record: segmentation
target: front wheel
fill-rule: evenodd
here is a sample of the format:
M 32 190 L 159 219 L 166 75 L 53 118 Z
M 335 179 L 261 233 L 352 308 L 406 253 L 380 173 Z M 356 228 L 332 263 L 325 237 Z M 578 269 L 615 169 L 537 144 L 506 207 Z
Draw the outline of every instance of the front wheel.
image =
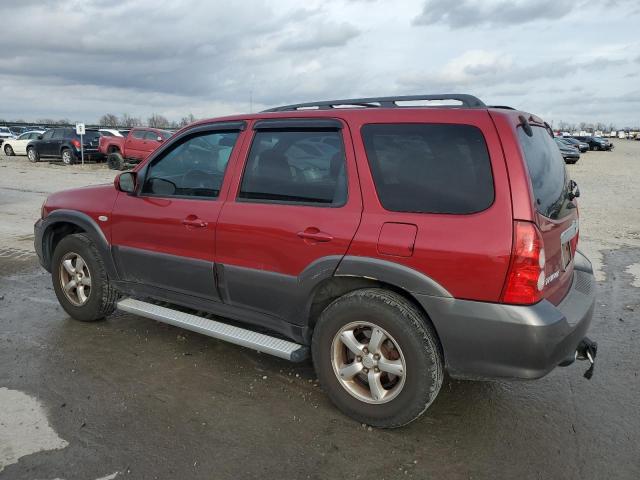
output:
M 312 345 L 313 360 L 317 375 L 332 401 L 342 411 L 359 422 L 378 427 L 391 428 L 403 426 L 418 418 L 435 400 L 443 381 L 443 359 L 438 338 L 428 319 L 417 307 L 399 294 L 384 289 L 363 289 L 346 294 L 333 302 L 322 313 L 314 330 Z
M 13 156 L 14 154 L 14 152 L 11 146 L 12 145 L 6 145 L 4 148 L 5 155 L 8 156 Z
M 87 322 L 100 320 L 114 311 L 117 298 L 117 293 L 110 285 L 102 259 L 94 243 L 84 234 L 75 234 L 64 237 L 55 248 L 52 260 L 52 278 L 54 290 L 60 304 L 71 317 L 78 320 Z
M 27 150 L 27 156 L 29 161 L 33 163 L 35 163 L 39 161 L 39 155 L 35 148 L 30 146 Z

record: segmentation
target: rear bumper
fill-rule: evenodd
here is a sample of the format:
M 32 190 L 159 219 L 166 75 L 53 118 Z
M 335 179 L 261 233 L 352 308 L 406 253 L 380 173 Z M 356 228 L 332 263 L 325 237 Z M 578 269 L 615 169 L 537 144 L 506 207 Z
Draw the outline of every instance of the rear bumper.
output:
M 580 342 L 585 336 L 591 321 L 595 299 L 595 281 L 590 263 L 582 253 L 576 251 L 573 282 L 569 292 L 560 304 L 556 306 L 546 300 L 530 306 L 520 306 L 471 301 L 421 295 L 415 295 L 429 314 L 439 335 L 444 351 L 446 367 L 451 376 L 461 378 L 515 378 L 532 379 L 544 376 L 572 355 Z

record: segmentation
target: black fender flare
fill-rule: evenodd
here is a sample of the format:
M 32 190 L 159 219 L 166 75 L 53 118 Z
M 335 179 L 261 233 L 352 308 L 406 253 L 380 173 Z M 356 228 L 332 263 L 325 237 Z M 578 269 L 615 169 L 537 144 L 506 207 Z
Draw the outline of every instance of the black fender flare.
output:
M 428 276 L 416 270 L 398 263 L 380 259 L 368 257 L 352 256 L 345 256 L 340 263 L 335 273 L 336 277 L 345 276 L 360 277 L 380 281 L 395 286 L 412 294 L 418 294 L 449 298 L 453 296 L 440 284 Z
M 43 266 L 49 271 L 51 270 L 52 248 L 52 233 L 56 225 L 66 223 L 74 225 L 82 230 L 93 242 L 100 253 L 108 275 L 112 279 L 117 280 L 118 276 L 117 272 L 111 251 L 111 247 L 103 232 L 98 225 L 91 217 L 84 213 L 72 210 L 60 209 L 52 212 L 43 220 L 37 230 L 35 239 L 41 249 Z

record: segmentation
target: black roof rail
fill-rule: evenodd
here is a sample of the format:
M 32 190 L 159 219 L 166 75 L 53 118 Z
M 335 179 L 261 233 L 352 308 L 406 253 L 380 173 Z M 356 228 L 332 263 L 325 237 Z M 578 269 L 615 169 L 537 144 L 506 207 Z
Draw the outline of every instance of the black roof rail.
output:
M 486 108 L 486 105 L 476 97 L 468 94 L 437 94 L 435 95 L 420 95 L 360 98 L 323 101 L 295 104 L 276 107 L 262 111 L 265 112 L 274 112 L 293 111 L 307 109 L 328 110 L 343 107 L 386 108 L 400 108 L 405 107 L 397 102 L 438 101 L 453 100 L 461 102 L 463 108 Z M 415 105 L 410 105 L 406 107 L 415 107 Z M 453 105 L 453 107 L 458 107 L 458 105 Z
M 486 108 L 504 109 L 513 110 L 517 110 L 513 107 L 502 105 L 491 105 Z

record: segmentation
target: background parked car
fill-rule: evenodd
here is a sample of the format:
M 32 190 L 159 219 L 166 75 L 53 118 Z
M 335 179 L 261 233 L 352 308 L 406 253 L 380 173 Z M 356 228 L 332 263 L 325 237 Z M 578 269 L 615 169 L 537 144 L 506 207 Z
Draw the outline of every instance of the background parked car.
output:
M 561 153 L 563 158 L 567 164 L 574 164 L 578 161 L 580 157 L 580 153 L 576 147 L 571 146 L 566 143 L 560 138 L 556 137 L 554 139 Z
M 73 164 L 81 160 L 80 138 L 72 127 L 61 127 L 49 130 L 37 139 L 30 142 L 27 147 L 27 156 L 31 162 L 37 162 L 42 157 L 47 157 L 60 158 L 64 164 Z M 87 130 L 83 137 L 84 157 L 85 161 L 100 161 L 104 159 L 104 155 L 98 152 L 98 143 L 100 136 L 99 130 Z
M 45 131 L 29 131 L 20 135 L 15 139 L 9 139 L 5 140 L 2 146 L 2 149 L 6 156 L 21 155 L 26 155 L 26 150 L 29 143 L 33 140 L 37 140 Z
M 0 127 L 0 146 L 4 140 L 10 138 L 14 138 L 14 136 L 10 129 L 7 127 Z
M 603 138 L 594 136 L 584 136 L 579 136 L 573 137 L 588 144 L 590 150 L 610 150 L 614 147 L 609 141 Z
M 133 128 L 126 137 L 101 137 L 99 144 L 99 151 L 107 156 L 108 167 L 112 169 L 120 170 L 128 166 L 134 165 L 145 159 L 152 152 L 164 141 L 171 137 L 172 133 L 168 131 L 151 128 Z
M 578 148 L 581 153 L 586 153 L 589 149 L 589 145 L 586 143 L 576 139 L 572 137 L 561 137 L 563 141 L 568 144 L 572 145 Z
M 99 131 L 102 136 L 111 137 L 122 137 L 124 136 L 119 130 L 115 129 L 104 128 L 100 128 Z

